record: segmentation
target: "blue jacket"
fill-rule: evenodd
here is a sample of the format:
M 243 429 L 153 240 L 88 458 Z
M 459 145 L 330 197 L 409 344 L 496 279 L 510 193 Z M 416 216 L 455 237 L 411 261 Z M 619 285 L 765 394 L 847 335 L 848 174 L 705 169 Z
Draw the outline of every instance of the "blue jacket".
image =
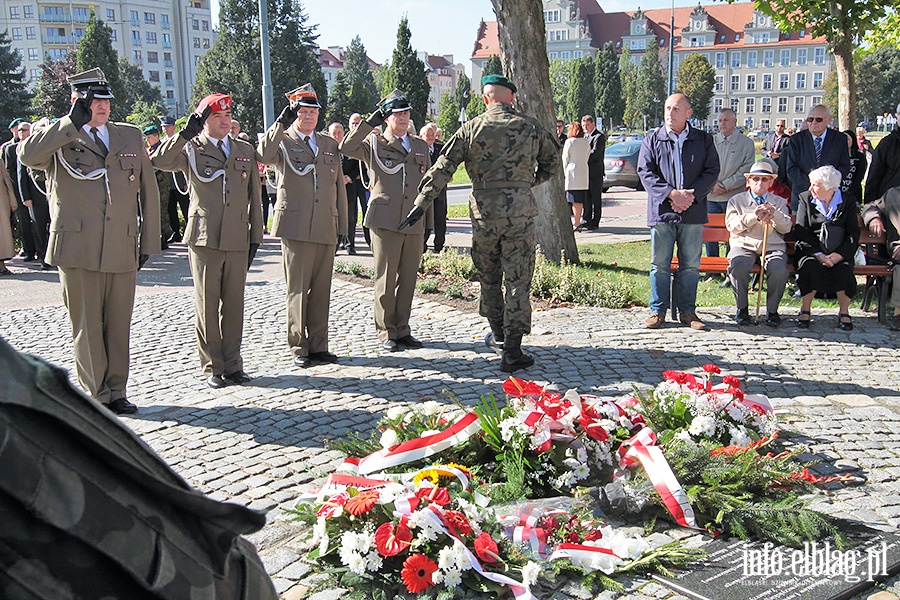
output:
M 707 220 L 707 197 L 717 181 L 720 164 L 713 137 L 707 133 L 689 126 L 687 138 L 682 146 L 683 189 L 694 189 L 694 203 L 685 211 L 679 214 L 672 209 L 668 196 L 675 188 L 675 180 L 673 153 L 676 144 L 668 138 L 665 127 L 661 126 L 654 132 L 644 138 L 638 160 L 638 174 L 648 195 L 647 222 L 648 226 L 677 222 L 688 224 L 705 224 Z

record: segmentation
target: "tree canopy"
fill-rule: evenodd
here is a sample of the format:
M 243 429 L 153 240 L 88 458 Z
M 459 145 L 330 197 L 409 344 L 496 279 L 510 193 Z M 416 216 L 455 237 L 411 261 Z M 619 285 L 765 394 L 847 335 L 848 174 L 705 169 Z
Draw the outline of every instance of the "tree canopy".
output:
M 31 108 L 31 95 L 27 90 L 26 74 L 22 64 L 21 56 L 11 48 L 11 42 L 6 31 L 0 31 L 0 88 L 3 92 L 0 96 L 0 121 L 6 134 L 6 125 L 15 118 L 28 116 Z
M 326 120 L 329 125 L 335 122 L 345 124 L 349 122 L 349 117 L 354 111 L 350 110 L 350 88 L 347 79 L 346 71 L 340 71 L 336 76 L 329 98 Z
M 141 68 L 129 62 L 123 57 L 119 57 L 119 70 L 125 97 L 120 100 L 117 95 L 116 102 L 122 102 L 131 116 L 155 113 L 154 121 L 158 121 L 158 117 L 167 113 L 167 108 L 159 88 L 153 85 L 145 79 Z M 138 118 L 125 118 L 128 122 L 139 124 L 143 127 L 152 123 L 143 124 L 146 118 L 142 116 Z
M 693 111 L 693 117 L 701 121 L 708 119 L 710 111 L 710 103 L 714 94 L 715 78 L 715 70 L 702 54 L 693 52 L 682 61 L 677 72 L 677 82 L 676 91 L 684 94 L 690 101 Z
M 430 93 L 430 84 L 425 70 L 425 66 L 411 46 L 411 32 L 409 28 L 408 20 L 404 15 L 399 24 L 397 34 L 397 43 L 392 55 L 390 64 L 385 73 L 384 91 L 389 92 L 397 88 L 406 95 L 412 105 L 411 118 L 417 128 L 426 123 L 428 100 Z
M 594 84 L 594 65 L 592 57 L 588 56 L 567 61 L 570 71 L 570 84 L 567 91 L 566 100 L 566 113 L 572 121 L 588 114 L 593 115 L 596 99 Z
M 602 118 L 604 127 L 609 129 L 616 123 L 621 123 L 623 118 L 625 105 L 619 68 L 618 58 L 613 47 L 612 43 L 607 42 L 597 54 L 594 77 L 596 97 L 596 116 Z
M 80 72 L 99 67 L 106 77 L 109 86 L 115 98 L 111 103 L 110 112 L 111 121 L 124 121 L 131 109 L 127 101 L 128 95 L 123 85 L 120 77 L 118 55 L 112 44 L 112 29 L 95 16 L 93 7 L 90 11 L 84 34 L 77 49 L 76 72 Z
M 70 86 L 65 78 L 76 73 L 76 53 L 67 53 L 62 60 L 55 60 L 48 57 L 44 62 L 39 65 L 41 72 L 32 103 L 33 113 L 41 117 L 55 118 L 66 114 L 70 108 Z
M 359 36 L 355 36 L 347 48 L 345 64 L 343 71 L 346 75 L 349 92 L 348 97 L 348 115 L 357 112 L 363 114 L 371 112 L 380 99 L 374 78 L 369 66 L 366 50 Z

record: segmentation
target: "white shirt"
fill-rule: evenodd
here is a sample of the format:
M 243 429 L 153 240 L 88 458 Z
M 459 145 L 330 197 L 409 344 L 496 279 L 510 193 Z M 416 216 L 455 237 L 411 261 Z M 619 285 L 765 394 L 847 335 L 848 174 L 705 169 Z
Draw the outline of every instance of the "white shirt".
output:
M 675 188 L 679 190 L 683 189 L 684 181 L 684 177 L 682 161 L 682 155 L 683 145 L 688 135 L 690 125 L 686 124 L 684 129 L 681 133 L 676 135 L 673 130 L 666 124 L 665 130 L 669 138 L 675 142 L 676 150 L 673 154 L 674 166 L 674 171 L 676 179 Z
M 106 124 L 97 127 L 99 137 L 103 142 L 107 149 L 109 149 L 109 142 L 110 138 L 108 129 Z M 94 136 L 91 130 L 92 127 L 87 124 L 81 128 L 89 140 L 94 140 Z
M 411 148 L 409 140 L 409 136 L 408 134 L 404 134 L 400 139 L 403 146 L 406 151 L 409 152 Z
M 315 133 L 313 133 L 306 135 L 302 133 L 298 133 L 300 139 L 306 141 L 312 150 L 314 155 L 317 155 L 317 146 L 315 137 Z
M 218 147 L 220 142 L 223 142 L 224 146 L 224 151 L 226 158 L 230 155 L 230 137 L 228 136 L 220 140 L 211 136 L 208 136 L 210 140 L 212 140 L 214 144 Z

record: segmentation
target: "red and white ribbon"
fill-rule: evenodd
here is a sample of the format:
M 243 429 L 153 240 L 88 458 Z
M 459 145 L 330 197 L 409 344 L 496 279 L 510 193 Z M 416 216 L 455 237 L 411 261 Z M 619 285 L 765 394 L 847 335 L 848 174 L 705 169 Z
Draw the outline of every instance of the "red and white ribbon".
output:
M 678 524 L 687 527 L 698 529 L 694 513 L 686 494 L 681 485 L 678 481 L 659 446 L 651 445 L 634 444 L 627 452 L 620 466 L 624 463 L 631 464 L 634 458 L 640 462 L 652 484 L 662 499 L 664 504 Z
M 595 555 L 600 554 L 610 555 L 616 558 L 620 558 L 611 549 L 580 544 L 563 543 L 558 545 L 547 560 L 553 560 L 561 558 L 589 560 Z

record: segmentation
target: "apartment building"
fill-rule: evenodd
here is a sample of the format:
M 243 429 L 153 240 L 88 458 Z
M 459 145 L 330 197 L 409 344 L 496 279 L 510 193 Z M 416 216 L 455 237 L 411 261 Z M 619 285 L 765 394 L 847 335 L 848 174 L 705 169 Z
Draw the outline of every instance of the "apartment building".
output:
M 319 48 L 317 58 L 327 85 L 327 89 L 330 93 L 338 73 L 343 70 L 346 60 L 346 52 L 344 48 L 339 46 L 330 46 L 327 48 Z M 374 69 L 380 66 L 380 65 L 367 56 L 368 66 L 370 70 Z
M 688 7 L 607 13 L 593 0 L 543 0 L 548 58 L 564 60 L 593 55 L 609 41 L 619 54 L 627 47 L 638 64 L 650 43 L 658 46 L 662 65 L 669 65 L 670 35 L 673 40 L 673 60 L 675 72 L 683 59 L 691 53 L 701 53 L 716 71 L 715 93 L 711 108 L 712 119 L 724 107 L 734 108 L 741 126 L 769 130 L 777 119 L 784 118 L 789 126 L 798 127 L 812 105 L 822 103 L 824 80 L 834 68 L 833 55 L 828 52 L 825 38 L 813 37 L 805 30 L 784 32 L 749 2 Z M 474 77 L 480 78 L 480 70 L 490 55 L 499 54 L 496 23 L 482 23 L 472 57 Z
M 435 120 L 439 113 L 440 100 L 446 93 L 453 93 L 456 89 L 459 79 L 464 72 L 464 66 L 460 63 L 454 64 L 454 55 L 430 55 L 425 52 L 419 52 L 418 57 L 425 65 L 430 87 L 427 110 L 430 119 Z
M 101 0 L 94 2 L 56 2 L 41 0 L 2 0 L 2 9 L 0 16 L 0 30 L 7 30 L 14 49 L 19 51 L 31 85 L 35 85 L 40 75 L 39 65 L 48 57 L 60 59 L 70 52 L 75 52 L 82 37 L 91 10 L 112 29 L 113 46 L 120 56 L 141 67 L 146 79 L 160 89 L 170 115 L 181 116 L 194 107 L 190 106 L 191 86 L 196 77 L 198 59 L 212 46 L 216 37 L 212 27 L 210 0 L 192 0 L 181 2 L 174 0 L 132 0 L 128 2 Z

